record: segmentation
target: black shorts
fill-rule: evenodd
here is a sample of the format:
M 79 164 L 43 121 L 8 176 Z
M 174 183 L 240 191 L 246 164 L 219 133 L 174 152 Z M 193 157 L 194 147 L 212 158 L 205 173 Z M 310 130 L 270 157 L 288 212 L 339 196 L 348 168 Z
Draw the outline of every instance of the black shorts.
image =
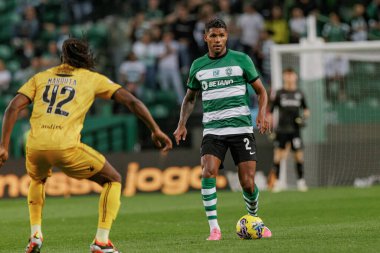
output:
M 276 133 L 276 138 L 274 142 L 274 147 L 282 149 L 285 149 L 287 143 L 290 143 L 291 145 L 291 149 L 294 151 L 303 149 L 303 142 L 299 132 L 297 131 L 298 132 L 288 133 Z
M 223 162 L 228 148 L 229 148 L 233 159 L 235 164 L 236 165 L 242 162 L 249 161 L 257 161 L 256 150 L 256 143 L 254 134 L 225 135 L 220 136 L 216 135 L 211 135 L 209 134 L 203 137 L 201 148 L 201 157 L 207 154 L 213 155 L 217 157 Z

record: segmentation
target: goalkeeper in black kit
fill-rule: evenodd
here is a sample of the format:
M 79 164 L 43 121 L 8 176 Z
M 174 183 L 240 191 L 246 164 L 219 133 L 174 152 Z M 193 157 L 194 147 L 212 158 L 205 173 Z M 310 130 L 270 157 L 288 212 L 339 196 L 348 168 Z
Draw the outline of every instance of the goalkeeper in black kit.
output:
M 283 71 L 283 88 L 277 91 L 274 101 L 272 101 L 271 114 L 277 106 L 279 113 L 278 123 L 275 130 L 274 151 L 274 156 L 273 161 L 274 165 L 274 177 L 269 183 L 269 188 L 271 188 L 274 193 L 282 190 L 283 186 L 279 180 L 280 170 L 280 163 L 282 159 L 286 159 L 290 148 L 293 151 L 296 164 L 296 169 L 298 177 L 297 184 L 298 191 L 307 191 L 308 189 L 304 177 L 304 159 L 303 144 L 300 131 L 305 125 L 305 121 L 310 115 L 304 95 L 297 87 L 298 74 L 292 69 L 288 68 Z

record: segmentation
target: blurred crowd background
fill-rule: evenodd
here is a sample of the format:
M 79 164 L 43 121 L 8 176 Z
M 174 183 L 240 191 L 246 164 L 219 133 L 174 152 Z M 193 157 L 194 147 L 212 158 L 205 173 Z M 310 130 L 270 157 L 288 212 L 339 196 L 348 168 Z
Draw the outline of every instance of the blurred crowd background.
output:
M 86 35 L 97 57 L 97 70 L 123 85 L 137 96 L 148 101 L 158 91 L 167 93 L 165 98 L 178 105 L 185 94 L 185 82 L 192 60 L 206 53 L 203 35 L 205 21 L 215 16 L 222 18 L 227 23 L 229 30 L 229 48 L 246 52 L 251 56 L 260 72 L 267 88 L 270 88 L 270 78 L 269 49 L 272 44 L 296 43 L 306 35 L 306 16 L 312 14 L 317 16 L 318 34 L 328 42 L 374 40 L 380 38 L 380 0 L 345 1 L 341 0 L 258 0 L 254 1 L 232 0 L 216 0 L 212 1 L 198 0 L 181 1 L 163 0 L 0 0 L 0 96 L 15 93 L 20 86 L 34 74 L 60 63 L 60 53 L 62 42 L 70 36 L 78 37 Z M 115 113 L 122 113 L 123 109 L 115 107 L 111 110 Z M 92 113 L 98 113 L 95 107 Z
M 203 37 L 205 23 L 212 17 L 220 17 L 227 23 L 229 31 L 229 48 L 243 51 L 251 56 L 262 77 L 265 87 L 270 91 L 270 47 L 274 44 L 299 43 L 300 38 L 307 36 L 306 16 L 311 15 L 317 16 L 317 34 L 328 42 L 375 40 L 380 39 L 380 0 L 255 0 L 251 1 L 237 0 L 190 0 L 186 1 L 162 0 L 0 0 L 0 113 L 4 112 L 6 105 L 23 83 L 36 73 L 56 65 L 60 63 L 60 52 L 63 41 L 71 36 L 76 37 L 86 36 L 97 59 L 96 71 L 106 75 L 126 88 L 146 103 L 154 116 L 158 119 L 164 119 L 165 123 L 173 126 L 177 120 L 180 104 L 186 91 L 186 81 L 190 66 L 193 60 L 207 52 Z M 112 115 L 129 113 L 125 108 L 103 101 L 97 101 L 91 109 L 91 115 Z

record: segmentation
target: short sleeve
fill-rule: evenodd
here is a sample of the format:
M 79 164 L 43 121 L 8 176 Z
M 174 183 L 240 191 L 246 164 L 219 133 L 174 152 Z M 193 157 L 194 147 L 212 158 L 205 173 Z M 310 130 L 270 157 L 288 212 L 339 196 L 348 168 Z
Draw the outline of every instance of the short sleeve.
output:
M 103 75 L 99 74 L 98 73 L 96 77 L 97 79 L 97 84 L 96 88 L 95 93 L 96 96 L 104 99 L 111 99 L 113 95 L 117 90 L 121 88 L 121 85 L 115 83 Z
M 196 77 L 197 70 L 193 63 L 190 69 L 189 77 L 187 81 L 187 87 L 192 90 L 199 90 L 201 89 L 201 85 L 199 81 Z
M 35 77 L 33 77 L 27 81 L 18 91 L 17 93 L 18 93 L 22 94 L 26 96 L 32 101 L 34 101 L 35 96 L 36 92 L 36 82 Z
M 243 57 L 241 66 L 243 69 L 244 73 L 244 77 L 245 77 L 247 82 L 249 83 L 253 83 L 255 81 L 259 78 L 259 76 L 255 67 L 254 64 L 249 56 L 245 54 Z

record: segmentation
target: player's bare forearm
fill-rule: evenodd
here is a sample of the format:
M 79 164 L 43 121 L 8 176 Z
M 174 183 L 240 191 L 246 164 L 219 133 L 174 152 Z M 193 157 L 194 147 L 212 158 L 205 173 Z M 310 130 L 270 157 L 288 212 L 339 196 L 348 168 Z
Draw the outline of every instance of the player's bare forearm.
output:
M 267 108 L 268 100 L 268 96 L 266 91 L 260 79 L 257 79 L 252 85 L 255 91 L 258 96 L 259 111 L 265 115 Z
M 308 109 L 304 109 L 303 114 L 304 118 L 307 119 L 310 117 L 310 110 Z
M 0 144 L 3 147 L 8 151 L 10 139 L 11 134 L 18 117 L 19 112 L 26 107 L 27 107 L 30 102 L 30 101 L 25 95 L 19 94 L 18 93 L 11 101 L 7 107 L 3 118 L 2 128 L 2 132 Z
M 196 96 L 198 95 L 198 91 L 195 91 L 188 89 L 184 99 L 181 107 L 180 118 L 178 124 L 180 126 L 186 126 L 187 121 L 192 112 L 193 112 L 196 101 Z
M 196 98 L 198 94 L 199 91 L 195 91 L 190 89 L 188 89 L 182 104 L 181 108 L 180 117 L 177 128 L 173 134 L 175 138 L 177 146 L 178 144 L 179 146 L 180 140 L 184 141 L 186 140 L 187 132 L 186 125 L 187 121 L 193 110 L 196 102 Z
M 266 91 L 260 79 L 257 79 L 256 81 L 252 83 L 252 87 L 253 87 L 258 97 L 259 110 L 256 122 L 260 133 L 265 133 L 268 129 L 270 132 L 270 126 L 269 121 L 266 115 L 268 100 L 268 96 Z
M 159 131 L 160 129 L 147 108 L 140 100 L 135 97 L 129 92 L 126 90 L 122 88 L 115 92 L 114 97 L 115 101 L 124 105 L 139 118 L 143 121 L 148 128 L 153 132 Z

